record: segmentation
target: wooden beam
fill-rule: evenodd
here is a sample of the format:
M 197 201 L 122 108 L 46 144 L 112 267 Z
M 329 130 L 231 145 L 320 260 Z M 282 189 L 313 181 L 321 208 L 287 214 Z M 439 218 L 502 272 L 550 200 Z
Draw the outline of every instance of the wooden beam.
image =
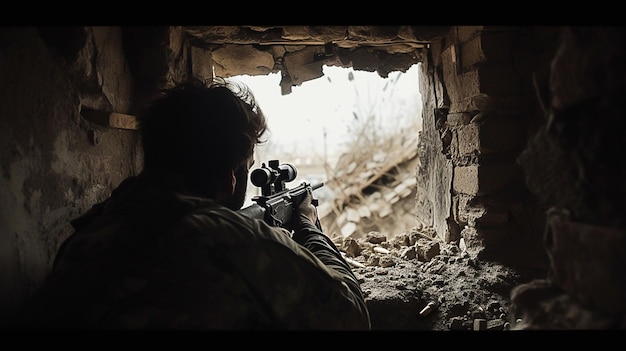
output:
M 104 127 L 111 128 L 135 130 L 139 129 L 138 128 L 138 123 L 136 117 L 132 115 L 113 112 L 100 111 L 96 110 L 84 109 L 81 112 L 81 116 L 88 121 L 99 125 Z

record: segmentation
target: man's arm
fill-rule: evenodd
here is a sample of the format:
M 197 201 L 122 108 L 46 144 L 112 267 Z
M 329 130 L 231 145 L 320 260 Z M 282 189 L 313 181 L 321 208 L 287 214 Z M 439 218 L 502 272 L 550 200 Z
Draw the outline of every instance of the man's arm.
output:
M 357 301 L 354 302 L 360 307 L 362 313 L 367 319 L 367 329 L 371 328 L 367 307 L 358 280 L 341 254 L 339 250 L 330 239 L 321 231 L 320 227 L 315 224 L 318 220 L 316 207 L 311 203 L 312 199 L 311 189 L 309 189 L 306 196 L 297 209 L 295 218 L 293 218 L 292 227 L 293 232 L 292 239 L 307 249 L 329 268 L 339 273 Z

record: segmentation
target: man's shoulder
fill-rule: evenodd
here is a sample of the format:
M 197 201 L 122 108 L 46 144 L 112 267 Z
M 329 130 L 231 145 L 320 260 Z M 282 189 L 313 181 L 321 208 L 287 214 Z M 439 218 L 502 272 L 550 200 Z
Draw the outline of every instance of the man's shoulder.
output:
M 257 241 L 267 239 L 267 240 L 285 242 L 287 238 L 290 242 L 289 232 L 279 227 L 273 227 L 262 220 L 250 217 L 209 200 L 201 200 L 195 199 L 196 202 L 194 208 L 187 213 L 182 219 L 181 224 L 189 229 L 192 229 L 198 233 L 204 235 L 209 235 L 217 238 L 221 238 L 228 242 L 233 242 L 237 240 L 246 241 Z

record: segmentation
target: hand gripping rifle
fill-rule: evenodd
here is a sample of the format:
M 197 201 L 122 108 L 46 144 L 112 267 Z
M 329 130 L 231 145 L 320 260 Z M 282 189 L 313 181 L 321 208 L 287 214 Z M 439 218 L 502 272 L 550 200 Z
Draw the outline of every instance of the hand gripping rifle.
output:
M 267 164 L 263 163 L 261 167 L 252 171 L 250 175 L 250 179 L 253 185 L 261 188 L 262 196 L 255 196 L 251 199 L 256 203 L 238 211 L 249 217 L 261 219 L 273 226 L 286 227 L 292 218 L 295 211 L 305 197 L 308 186 L 313 190 L 323 187 L 324 183 L 317 183 L 312 185 L 303 181 L 298 187 L 291 189 L 286 188 L 285 183 L 292 181 L 297 177 L 297 169 L 291 164 L 287 163 L 279 164 L 279 160 L 270 160 Z M 315 206 L 318 206 L 318 200 L 314 198 L 311 203 Z M 319 223 L 316 223 L 320 229 Z

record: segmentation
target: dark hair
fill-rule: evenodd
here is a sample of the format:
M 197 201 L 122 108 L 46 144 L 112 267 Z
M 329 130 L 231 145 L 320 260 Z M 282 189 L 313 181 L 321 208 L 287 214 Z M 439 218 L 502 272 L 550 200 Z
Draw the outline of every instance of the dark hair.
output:
M 201 191 L 209 196 L 214 194 L 217 175 L 242 164 L 253 154 L 255 145 L 265 142 L 262 138 L 267 129 L 265 117 L 248 86 L 238 81 L 229 81 L 219 77 L 208 83 L 195 79 L 165 91 L 138 119 L 142 139 L 145 169 L 163 169 L 175 171 L 182 174 L 193 191 Z

